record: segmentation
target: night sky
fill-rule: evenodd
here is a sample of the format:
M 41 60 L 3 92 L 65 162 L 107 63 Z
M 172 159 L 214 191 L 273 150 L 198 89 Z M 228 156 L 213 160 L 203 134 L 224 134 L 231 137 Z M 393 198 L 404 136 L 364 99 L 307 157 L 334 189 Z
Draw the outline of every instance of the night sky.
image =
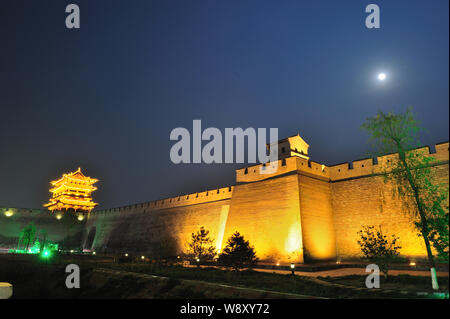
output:
M 311 160 L 329 165 L 364 158 L 368 149 L 367 134 L 359 128 L 366 117 L 374 115 L 378 110 L 400 112 L 411 106 L 426 130 L 422 137 L 424 145 L 447 141 L 449 134 L 449 0 L 417 1 L 320 1 L 204 0 L 87 1 L 1 0 L 0 9 L 0 206 L 39 208 L 49 199 L 49 182 L 80 166 L 87 175 L 100 179 L 94 198 L 104 209 L 235 184 L 235 170 L 244 164 L 172 164 L 168 153 L 174 143 L 168 139 L 171 129 L 182 126 L 192 130 L 192 119 L 201 119 L 203 127 L 279 128 L 279 138 L 299 133 L 310 145 Z M 65 28 L 65 6 L 70 3 L 79 4 L 81 12 L 81 30 Z M 374 2 L 381 7 L 381 29 L 365 28 L 365 6 Z M 383 84 L 375 78 L 381 70 L 389 75 Z

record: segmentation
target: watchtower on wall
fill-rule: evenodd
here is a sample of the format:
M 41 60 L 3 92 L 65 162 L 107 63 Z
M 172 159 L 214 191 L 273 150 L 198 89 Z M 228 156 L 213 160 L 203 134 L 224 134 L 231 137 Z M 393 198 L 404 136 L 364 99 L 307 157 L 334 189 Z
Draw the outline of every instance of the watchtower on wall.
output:
M 299 134 L 292 136 L 280 140 L 276 143 L 268 144 L 269 152 L 276 144 L 278 147 L 278 159 L 283 159 L 288 158 L 294 156 L 300 157 L 305 159 L 309 159 L 308 152 L 309 145 L 301 138 Z

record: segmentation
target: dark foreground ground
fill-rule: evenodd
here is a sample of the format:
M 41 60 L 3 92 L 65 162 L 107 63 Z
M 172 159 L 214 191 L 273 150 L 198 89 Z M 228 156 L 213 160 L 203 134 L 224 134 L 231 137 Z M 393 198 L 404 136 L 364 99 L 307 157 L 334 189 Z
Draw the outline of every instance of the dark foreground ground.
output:
M 14 290 L 13 298 L 68 299 L 129 298 L 186 298 L 193 299 L 216 298 L 366 298 L 432 298 L 429 277 L 405 275 L 392 276 L 387 279 L 381 278 L 381 289 L 365 289 L 365 276 L 356 275 L 339 277 L 309 277 L 253 271 L 234 272 L 215 268 L 185 268 L 181 266 L 158 266 L 145 263 L 116 263 L 101 257 L 72 255 L 64 256 L 55 256 L 46 262 L 37 256 L 29 255 L 20 256 L 0 255 L 0 282 L 8 282 L 13 284 Z M 67 274 L 65 270 L 66 264 L 79 264 L 81 272 L 80 289 L 67 289 L 65 283 Z M 441 290 L 448 293 L 449 280 L 448 276 L 439 278 Z

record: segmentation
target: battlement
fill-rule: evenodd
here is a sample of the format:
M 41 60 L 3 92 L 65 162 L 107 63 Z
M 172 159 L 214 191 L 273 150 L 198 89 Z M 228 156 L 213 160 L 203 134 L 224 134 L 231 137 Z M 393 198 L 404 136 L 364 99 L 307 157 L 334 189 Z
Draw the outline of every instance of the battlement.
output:
M 359 177 L 379 173 L 381 167 L 391 161 L 394 161 L 398 159 L 398 154 L 394 153 L 375 158 L 368 158 L 335 165 L 328 167 L 330 180 L 333 181 Z M 437 164 L 445 162 L 449 160 L 449 142 L 435 144 L 435 152 L 431 152 L 430 146 L 421 147 L 415 150 L 422 151 L 425 155 L 429 155 L 435 158 Z
M 236 181 L 239 183 L 253 182 L 268 179 L 274 177 L 296 172 L 302 174 L 313 175 L 320 178 L 329 179 L 328 169 L 325 165 L 297 156 L 293 156 L 288 158 L 282 159 L 277 161 L 264 164 L 260 164 L 236 170 Z M 273 173 L 267 174 L 260 173 L 266 169 L 274 169 L 277 164 L 278 167 Z
M 193 193 L 172 197 L 152 201 L 130 205 L 115 208 L 93 211 L 91 215 L 119 212 L 142 210 L 142 212 L 148 212 L 151 210 L 156 210 L 163 209 L 186 206 L 207 203 L 222 200 L 231 199 L 234 186 L 227 187 L 209 190 L 202 192 Z
M 277 161 L 264 164 L 259 164 L 251 166 L 245 167 L 241 169 L 236 170 L 236 182 L 240 183 L 245 182 L 251 182 L 270 178 L 278 175 L 282 175 L 296 170 L 297 165 L 296 162 L 296 157 L 288 157 L 290 158 L 282 159 Z M 270 174 L 261 174 L 262 170 L 270 170 L 275 168 L 277 165 L 277 170 Z
M 370 175 L 378 172 L 382 166 L 390 161 L 394 161 L 398 158 L 398 154 L 388 154 L 375 159 L 371 158 L 362 159 L 340 164 L 329 166 L 312 161 L 302 157 L 294 156 L 287 158 L 278 160 L 276 163 L 278 166 L 277 170 L 270 174 L 266 174 L 260 173 L 265 169 L 270 169 L 275 167 L 275 162 L 264 164 L 259 164 L 236 170 L 236 181 L 239 183 L 245 183 L 259 181 L 295 172 L 333 181 Z M 417 149 L 427 155 L 433 156 L 438 164 L 449 160 L 449 142 L 445 142 L 434 145 L 435 151 L 432 152 L 430 146 L 425 146 Z

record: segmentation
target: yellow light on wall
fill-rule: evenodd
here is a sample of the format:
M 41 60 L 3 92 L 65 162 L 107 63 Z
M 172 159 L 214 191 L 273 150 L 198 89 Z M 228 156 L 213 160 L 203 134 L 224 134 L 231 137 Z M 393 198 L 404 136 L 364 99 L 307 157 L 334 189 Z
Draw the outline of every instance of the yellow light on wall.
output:
M 57 220 L 60 220 L 62 218 L 62 214 L 58 213 L 55 215 Z
M 416 266 L 416 263 L 414 262 L 410 262 L 409 265 L 412 266 Z
M 228 216 L 230 206 L 228 205 L 223 205 L 221 209 L 221 211 L 219 221 L 219 230 L 216 241 L 216 249 L 219 255 L 221 252 L 222 245 L 225 229 L 226 223 Z
M 8 210 L 10 211 L 5 211 L 4 215 L 7 217 L 9 217 L 13 216 L 14 212 L 13 214 L 13 211 L 12 211 Z
M 285 249 L 288 254 L 297 253 L 302 250 L 302 241 L 300 229 L 301 229 L 301 225 L 299 223 L 295 223 L 290 226 L 290 227 L 288 236 L 285 243 Z
M 141 259 L 144 260 L 145 258 L 145 256 L 141 256 Z
M 84 215 L 83 214 L 79 214 L 77 217 L 78 221 L 80 221 L 84 220 Z

